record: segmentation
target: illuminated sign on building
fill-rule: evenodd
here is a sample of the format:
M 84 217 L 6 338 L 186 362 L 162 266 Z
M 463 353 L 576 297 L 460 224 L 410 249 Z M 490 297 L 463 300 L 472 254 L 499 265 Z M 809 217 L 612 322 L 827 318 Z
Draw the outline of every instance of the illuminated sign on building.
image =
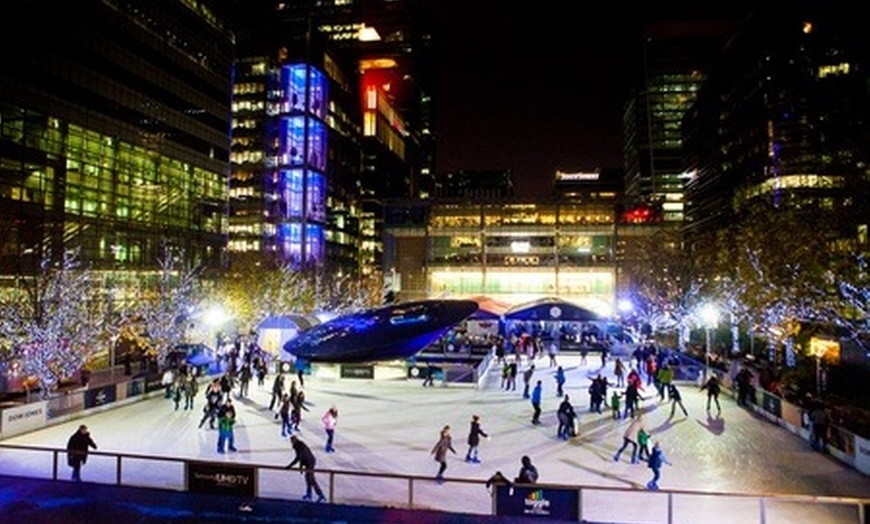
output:
M 587 173 L 581 172 L 571 173 L 567 173 L 560 171 L 556 171 L 556 181 L 598 181 L 600 178 L 600 174 L 596 172 Z

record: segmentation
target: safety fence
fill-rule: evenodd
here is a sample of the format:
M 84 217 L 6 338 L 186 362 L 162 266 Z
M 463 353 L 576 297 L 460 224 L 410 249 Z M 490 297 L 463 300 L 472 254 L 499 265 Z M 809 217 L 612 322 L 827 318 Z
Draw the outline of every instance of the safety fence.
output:
M 427 477 L 356 471 L 320 469 L 314 471 L 329 503 L 367 507 L 392 507 L 485 515 L 531 516 L 581 522 L 660 523 L 692 522 L 719 523 L 799 523 L 866 524 L 870 499 L 774 494 L 742 494 L 678 490 L 651 491 L 633 488 L 551 484 L 520 485 L 498 484 L 487 486 L 485 482 L 477 479 L 446 478 L 442 485 Z M 275 465 L 234 462 L 211 462 L 149 455 L 92 451 L 82 471 L 82 479 L 91 483 L 277 500 L 298 501 L 305 490 L 304 474 Z M 0 475 L 66 481 L 68 471 L 65 449 L 0 444 Z

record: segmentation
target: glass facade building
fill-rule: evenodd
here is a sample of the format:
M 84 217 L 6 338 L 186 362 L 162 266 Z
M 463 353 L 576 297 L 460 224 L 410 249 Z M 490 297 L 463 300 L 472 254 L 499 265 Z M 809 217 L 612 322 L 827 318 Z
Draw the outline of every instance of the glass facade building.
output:
M 681 126 L 683 117 L 694 103 L 699 89 L 734 28 L 734 24 L 702 18 L 699 14 L 698 18 L 667 22 L 648 21 L 642 28 L 642 40 L 636 86 L 628 98 L 623 115 L 623 151 L 626 197 L 631 201 L 655 204 L 659 208 L 665 221 L 678 223 L 684 220 L 684 189 L 688 176 L 683 166 L 684 146 Z
M 495 300 L 515 304 L 547 296 L 557 296 L 603 315 L 612 315 L 616 293 L 617 239 L 616 206 L 613 200 L 585 203 L 561 201 L 535 203 L 515 201 L 454 201 L 439 200 L 405 205 L 396 204 L 388 209 L 385 242 L 393 287 L 404 301 L 442 296 L 461 298 L 485 295 Z
M 190 260 L 212 267 L 223 266 L 227 228 L 227 170 L 232 36 L 206 4 L 174 0 L 119 2 L 89 0 L 75 3 L 24 2 L 4 11 L 4 24 L 22 30 L 2 32 L 0 44 L 5 51 L 0 76 L 0 231 L 0 271 L 5 275 L 31 274 L 45 255 L 58 259 L 64 249 L 79 248 L 82 260 L 95 269 L 136 271 L 156 268 L 165 245 L 180 249 Z

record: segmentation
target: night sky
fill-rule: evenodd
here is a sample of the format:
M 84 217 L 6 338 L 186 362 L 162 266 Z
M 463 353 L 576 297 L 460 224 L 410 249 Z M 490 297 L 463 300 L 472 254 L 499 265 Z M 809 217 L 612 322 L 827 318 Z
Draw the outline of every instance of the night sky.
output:
M 439 74 L 437 97 L 437 174 L 464 169 L 512 169 L 519 194 L 545 194 L 556 170 L 582 171 L 621 166 L 621 108 L 631 68 L 629 48 L 635 37 L 628 35 L 632 20 L 615 9 L 603 9 L 596 4 L 596 13 L 577 14 L 578 4 L 565 3 L 544 12 L 534 9 L 540 4 L 529 2 L 522 8 L 505 9 L 506 3 L 489 12 L 478 9 L 467 13 L 440 11 L 436 17 L 436 45 Z
M 593 7 L 582 3 L 528 2 L 517 4 L 480 0 L 461 2 L 453 0 L 434 0 L 438 70 L 436 175 L 463 169 L 512 169 L 519 195 L 548 195 L 556 169 L 570 172 L 622 167 L 622 108 L 631 78 L 639 64 L 640 20 L 695 18 L 719 7 L 707 1 L 660 0 L 644 3 L 642 7 L 624 2 L 597 2 Z

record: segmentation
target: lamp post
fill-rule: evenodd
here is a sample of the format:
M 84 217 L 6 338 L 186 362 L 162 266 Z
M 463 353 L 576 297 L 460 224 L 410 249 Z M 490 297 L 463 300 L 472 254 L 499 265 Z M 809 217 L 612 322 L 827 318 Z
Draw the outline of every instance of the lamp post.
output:
M 703 305 L 700 313 L 705 326 L 705 365 L 703 374 L 705 382 L 707 378 L 710 361 L 712 330 L 718 322 L 718 311 L 714 305 L 710 303 Z
M 830 350 L 839 351 L 839 345 L 836 341 L 815 337 L 810 338 L 810 352 L 815 357 L 816 393 L 816 397 L 821 397 L 821 361 L 825 354 Z

